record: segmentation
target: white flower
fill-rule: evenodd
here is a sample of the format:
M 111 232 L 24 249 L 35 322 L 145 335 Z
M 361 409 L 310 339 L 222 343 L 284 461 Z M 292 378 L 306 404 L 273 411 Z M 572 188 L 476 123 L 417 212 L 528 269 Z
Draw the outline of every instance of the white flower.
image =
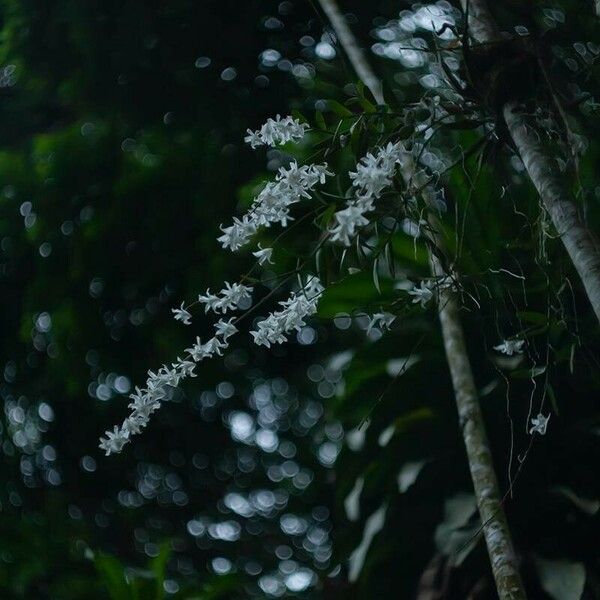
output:
M 122 429 L 115 425 L 113 431 L 108 430 L 105 432 L 106 438 L 101 438 L 99 446 L 104 451 L 107 457 L 112 453 L 119 453 L 129 440 L 129 430 L 124 428 Z
M 252 253 L 258 260 L 259 265 L 269 264 L 273 264 L 271 259 L 273 251 L 273 248 L 265 248 L 263 249 L 259 242 L 258 246 L 258 250 Z
M 349 173 L 356 195 L 346 202 L 346 208 L 339 211 L 334 215 L 335 225 L 330 229 L 331 241 L 349 246 L 358 229 L 367 225 L 370 221 L 365 217 L 366 213 L 373 211 L 375 207 L 375 200 L 379 198 L 385 189 L 392 185 L 396 167 L 400 160 L 401 145 L 390 143 L 373 154 L 369 153 L 363 157 L 356 166 L 356 171 Z
M 229 344 L 224 341 L 222 341 L 215 337 L 213 337 L 204 345 L 205 349 L 209 356 L 217 355 L 219 356 L 223 356 L 223 349 L 227 348 Z
M 428 303 L 433 297 L 433 293 L 431 289 L 427 283 L 422 280 L 418 288 L 415 284 L 412 289 L 408 290 L 408 294 L 414 296 L 412 303 L 420 303 L 421 307 L 425 308 Z
M 222 356 L 222 350 L 228 347 L 228 343 L 225 342 L 225 339 L 220 340 L 216 337 L 214 337 L 204 344 L 202 343 L 200 338 L 196 337 L 196 343 L 190 348 L 186 349 L 186 351 L 190 356 L 191 359 L 196 363 L 206 358 L 209 358 L 215 355 Z
M 254 149 L 262 145 L 263 145 L 262 138 L 260 130 L 254 131 L 248 129 L 247 131 L 248 135 L 243 140 L 250 145 L 252 149 Z
M 137 413 L 132 413 L 123 423 L 123 429 L 128 431 L 130 435 L 136 435 L 141 433 L 142 429 L 147 425 L 148 419 L 144 418 L 141 414 Z
M 202 344 L 201 339 L 197 336 L 195 344 L 191 347 L 184 350 L 189 354 L 193 361 L 198 362 L 206 358 L 208 358 L 213 355 L 207 349 L 206 345 Z
M 239 304 L 251 298 L 253 288 L 242 284 L 225 282 L 225 286 L 217 295 L 211 294 L 209 289 L 204 295 L 199 295 L 198 301 L 205 305 L 205 313 L 211 310 L 216 313 L 224 313 L 238 308 Z
M 136 387 L 136 393 L 129 396 L 134 401 L 127 406 L 132 410 L 133 414 L 142 418 L 147 422 L 150 415 L 160 407 L 160 402 L 145 390 L 145 392 Z
M 504 340 L 500 345 L 494 346 L 494 350 L 512 357 L 514 353 L 515 354 L 519 354 L 523 353 L 524 340 Z
M 334 217 L 335 221 L 335 225 L 330 229 L 331 241 L 335 242 L 339 242 L 346 246 L 351 245 L 351 239 L 355 236 L 357 229 L 369 223 L 368 219 L 364 217 L 364 210 L 356 205 L 350 205 L 346 208 L 335 213 Z
M 244 215 L 241 220 L 235 217 L 233 220 L 233 225 L 226 227 L 221 226 L 219 227 L 224 234 L 216 239 L 221 243 L 223 248 L 228 248 L 235 251 L 244 246 L 254 234 L 256 231 L 256 224 L 246 215 Z
M 374 313 L 369 322 L 367 329 L 367 336 L 374 327 L 378 327 L 381 329 L 389 329 L 392 324 L 396 318 L 396 316 L 390 313 L 386 312 Z
M 305 319 L 316 312 L 319 297 L 324 288 L 317 277 L 310 277 L 306 284 L 297 292 L 293 292 L 288 300 L 279 302 L 282 310 L 271 313 L 267 318 L 257 323 L 257 329 L 250 332 L 256 344 L 268 347 L 272 344 L 281 344 L 287 340 L 286 334 L 294 330 L 300 330 L 305 324 Z
M 319 297 L 325 289 L 321 282 L 319 278 L 315 276 L 309 275 L 303 288 L 303 292 L 305 296 L 309 298 L 314 302 L 318 302 Z M 316 303 L 315 308 L 316 310 Z
M 186 325 L 191 324 L 191 320 L 192 316 L 184 307 L 184 303 L 182 301 L 180 308 L 176 309 L 172 309 L 172 313 L 174 313 L 174 319 L 181 322 Z
M 401 146 L 397 144 L 388 143 L 388 145 L 382 148 L 375 154 L 369 153 L 360 160 L 356 167 L 356 171 L 348 174 L 353 181 L 353 185 L 358 189 L 360 195 L 378 198 L 386 188 L 390 187 L 392 183 L 396 165 L 399 163 L 401 155 Z
M 215 326 L 216 336 L 220 336 L 225 341 L 234 334 L 238 332 L 237 328 L 232 324 L 233 318 L 226 322 L 222 319 L 219 320 Z
M 532 418 L 531 421 L 532 426 L 529 431 L 530 434 L 537 433 L 541 435 L 545 435 L 550 415 L 549 413 L 548 416 L 544 416 L 541 412 L 536 417 Z
M 273 147 L 279 144 L 283 144 L 289 141 L 302 139 L 308 126 L 306 123 L 302 123 L 290 116 L 281 119 L 280 115 L 277 115 L 275 120 L 270 118 L 262 126 L 260 130 L 254 131 L 247 129 L 248 134 L 244 139 L 253 149 L 265 145 Z
M 178 356 L 177 363 L 173 363 L 173 367 L 177 369 L 179 373 L 180 378 L 195 378 L 196 376 L 195 370 L 196 366 L 195 362 L 190 360 L 184 359 L 180 359 Z
M 274 181 L 269 181 L 254 199 L 249 212 L 240 219 L 234 218 L 233 225 L 226 227 L 220 226 L 224 234 L 217 239 L 223 247 L 236 251 L 247 243 L 260 226 L 268 227 L 274 223 L 278 223 L 286 227 L 290 218 L 290 206 L 304 198 L 309 199 L 314 188 L 319 184 L 325 183 L 326 177 L 334 175 L 327 168 L 327 163 L 298 166 L 297 162 L 293 162 L 286 168 L 280 168 Z

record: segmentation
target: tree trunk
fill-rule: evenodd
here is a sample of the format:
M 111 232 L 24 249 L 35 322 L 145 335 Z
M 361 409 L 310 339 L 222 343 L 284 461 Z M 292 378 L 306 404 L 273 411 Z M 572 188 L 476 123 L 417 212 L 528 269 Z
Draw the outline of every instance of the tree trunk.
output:
M 553 159 L 545 153 L 538 141 L 541 137 L 527 122 L 523 109 L 516 102 L 509 102 L 503 108 L 503 113 L 509 132 L 530 177 L 582 281 L 590 302 L 599 322 L 600 320 L 600 253 L 597 242 L 580 218 L 573 196 L 564 180 L 557 171 L 557 165 Z M 477 43 L 492 43 L 500 38 L 496 25 L 485 0 L 461 0 L 464 11 L 469 13 L 469 32 Z M 600 0 L 596 0 L 596 7 L 600 8 Z
M 571 259 L 583 283 L 589 299 L 599 321 L 600 321 L 600 254 L 594 237 L 580 219 L 576 206 L 555 162 L 545 155 L 539 143 L 537 134 L 527 122 L 523 110 L 517 103 L 511 102 L 504 106 L 503 113 L 509 131 L 522 159 L 531 180 L 536 188 Z
M 519 600 L 527 598 L 519 573 L 510 533 L 504 511 L 482 415 L 461 324 L 456 292 L 449 288 L 439 292 L 438 309 L 447 360 L 450 372 L 471 474 L 487 547 L 499 597 L 503 600 Z M 361 51 L 352 33 L 343 19 L 334 0 L 319 0 L 331 23 L 343 48 L 356 71 L 366 85 L 377 79 Z M 401 164 L 402 175 L 407 185 L 421 183 L 411 153 L 404 149 Z M 445 276 L 443 267 L 432 251 L 429 256 L 432 273 L 436 278 Z M 436 192 L 427 186 L 423 193 L 424 201 L 430 206 Z M 441 230 L 437 223 L 430 219 L 431 228 L 434 232 Z M 439 248 L 443 241 L 434 233 L 434 242 Z M 375 89 L 381 89 L 379 82 Z
M 469 466 L 486 543 L 500 600 L 509 600 L 525 599 L 526 595 L 521 579 L 508 525 L 501 501 L 499 487 L 495 472 L 480 405 L 466 348 L 463 330 L 461 325 L 456 292 L 446 289 L 439 292 L 438 305 L 445 350 L 453 385 Z M 434 275 L 445 276 L 441 265 L 436 257 L 430 252 L 430 261 Z

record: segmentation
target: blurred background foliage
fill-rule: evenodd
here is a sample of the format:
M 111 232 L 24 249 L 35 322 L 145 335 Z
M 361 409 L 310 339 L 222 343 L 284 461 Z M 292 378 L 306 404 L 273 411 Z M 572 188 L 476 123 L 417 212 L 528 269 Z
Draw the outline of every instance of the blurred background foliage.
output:
M 258 183 L 292 157 L 289 147 L 255 155 L 241 142 L 247 127 L 257 128 L 268 116 L 299 111 L 317 128 L 333 132 L 338 117 L 372 111 L 316 8 L 308 1 L 94 2 L 1 0 L 0 5 L 0 364 L 3 368 L 1 445 L 0 592 L 5 598 L 231 598 L 299 596 L 309 598 L 494 598 L 493 586 L 479 525 L 435 312 L 405 302 L 392 332 L 369 331 L 363 312 L 375 312 L 398 298 L 398 281 L 415 280 L 428 274 L 425 245 L 406 228 L 392 236 L 389 250 L 400 275 L 380 270 L 376 284 L 370 271 L 338 278 L 322 299 L 318 319 L 290 344 L 267 351 L 239 338 L 222 362 L 203 363 L 200 377 L 177 389 L 148 429 L 119 456 L 104 458 L 97 448 L 98 435 L 126 414 L 125 396 L 149 369 L 173 358 L 189 343 L 189 331 L 173 322 L 170 308 L 208 288 L 236 279 L 251 262 L 220 250 L 215 240 L 219 224 L 250 202 Z M 448 236 L 465 289 L 463 320 L 509 518 L 531 598 L 600 598 L 599 532 L 598 328 L 562 248 L 540 211 L 538 199 L 503 139 L 466 124 L 442 133 L 441 148 L 479 147 L 444 178 Z M 592 228 L 598 231 L 598 121 L 592 101 L 597 90 L 598 26 L 579 0 L 523 3 L 508 1 L 495 4 L 496 16 L 508 30 L 522 28 L 554 43 L 556 76 L 576 96 L 589 93 L 572 115 L 587 150 L 579 162 L 577 191 Z M 385 0 L 343 3 L 354 31 L 372 50 L 391 107 L 398 112 L 443 88 L 436 66 L 431 21 L 462 23 L 451 2 L 437 2 L 425 14 L 421 5 Z M 316 230 L 308 223 L 274 251 L 279 264 L 292 269 Z M 348 170 L 373 142 L 367 131 L 329 161 Z M 515 334 L 528 338 L 527 357 L 501 360 L 491 348 Z M 546 437 L 528 436 L 528 416 L 542 407 L 553 412 Z M 335 247 L 321 257 L 328 273 L 336 270 L 341 254 Z M 293 153 L 308 160 L 318 133 Z

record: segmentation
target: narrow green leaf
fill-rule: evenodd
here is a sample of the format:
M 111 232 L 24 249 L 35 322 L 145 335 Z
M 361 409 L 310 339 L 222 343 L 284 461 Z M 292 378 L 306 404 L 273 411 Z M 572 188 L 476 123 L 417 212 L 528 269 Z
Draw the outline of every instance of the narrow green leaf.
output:
M 374 261 L 373 266 L 373 272 L 372 270 L 373 280 L 374 284 L 379 294 L 381 294 L 381 290 L 380 286 L 378 270 L 378 259 L 377 257 Z
M 342 104 L 335 100 L 328 100 L 327 103 L 330 109 L 337 115 L 342 118 L 352 117 L 354 113 L 353 113 L 347 108 L 342 105 Z
M 315 116 L 315 120 L 318 127 L 318 128 L 322 130 L 327 131 L 327 126 L 322 112 L 320 111 L 316 111 Z
M 107 591 L 111 600 L 131 600 L 133 597 L 126 579 L 123 565 L 114 557 L 108 554 L 100 553 L 96 553 L 94 559 L 94 564 L 101 580 Z

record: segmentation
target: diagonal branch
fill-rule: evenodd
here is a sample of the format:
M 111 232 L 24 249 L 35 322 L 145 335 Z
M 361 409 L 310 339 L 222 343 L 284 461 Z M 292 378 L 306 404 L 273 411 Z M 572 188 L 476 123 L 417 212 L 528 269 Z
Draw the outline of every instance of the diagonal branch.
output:
M 439 290 L 438 309 L 447 360 L 450 372 L 471 474 L 487 546 L 500 600 L 520 600 L 526 597 L 517 566 L 517 562 L 505 514 L 502 506 L 500 493 L 469 359 L 459 313 L 459 305 L 456 292 L 451 287 Z M 356 72 L 367 86 L 376 78 L 336 5 L 335 0 L 319 0 Z M 425 174 L 418 172 L 411 153 L 404 149 L 402 153 L 401 164 L 402 175 L 407 184 L 418 184 Z M 430 262 L 432 273 L 436 278 L 446 276 L 441 261 L 430 251 Z M 426 204 L 431 206 L 436 192 L 430 187 L 425 187 L 423 194 Z M 433 232 L 442 231 L 435 219 L 430 218 L 430 225 Z M 435 246 L 440 247 L 443 241 L 437 233 L 432 233 Z
M 557 171 L 556 164 L 552 157 L 547 155 L 538 140 L 542 139 L 528 120 L 523 106 L 516 102 L 511 101 L 504 106 L 502 111 L 508 130 L 529 175 L 582 281 L 588 297 L 596 316 L 600 322 L 600 251 L 596 239 L 580 218 L 574 198 L 565 179 Z M 488 7 L 486 0 L 461 0 L 464 11 L 468 14 L 468 29 L 477 43 L 491 43 L 501 38 Z M 596 0 L 596 8 L 600 11 L 600 0 Z
M 384 101 L 381 83 L 373 71 L 364 54 L 358 44 L 347 23 L 334 0 L 318 0 L 329 21 L 341 45 L 344 49 L 355 71 L 359 78 L 371 92 L 377 104 L 383 105 Z

